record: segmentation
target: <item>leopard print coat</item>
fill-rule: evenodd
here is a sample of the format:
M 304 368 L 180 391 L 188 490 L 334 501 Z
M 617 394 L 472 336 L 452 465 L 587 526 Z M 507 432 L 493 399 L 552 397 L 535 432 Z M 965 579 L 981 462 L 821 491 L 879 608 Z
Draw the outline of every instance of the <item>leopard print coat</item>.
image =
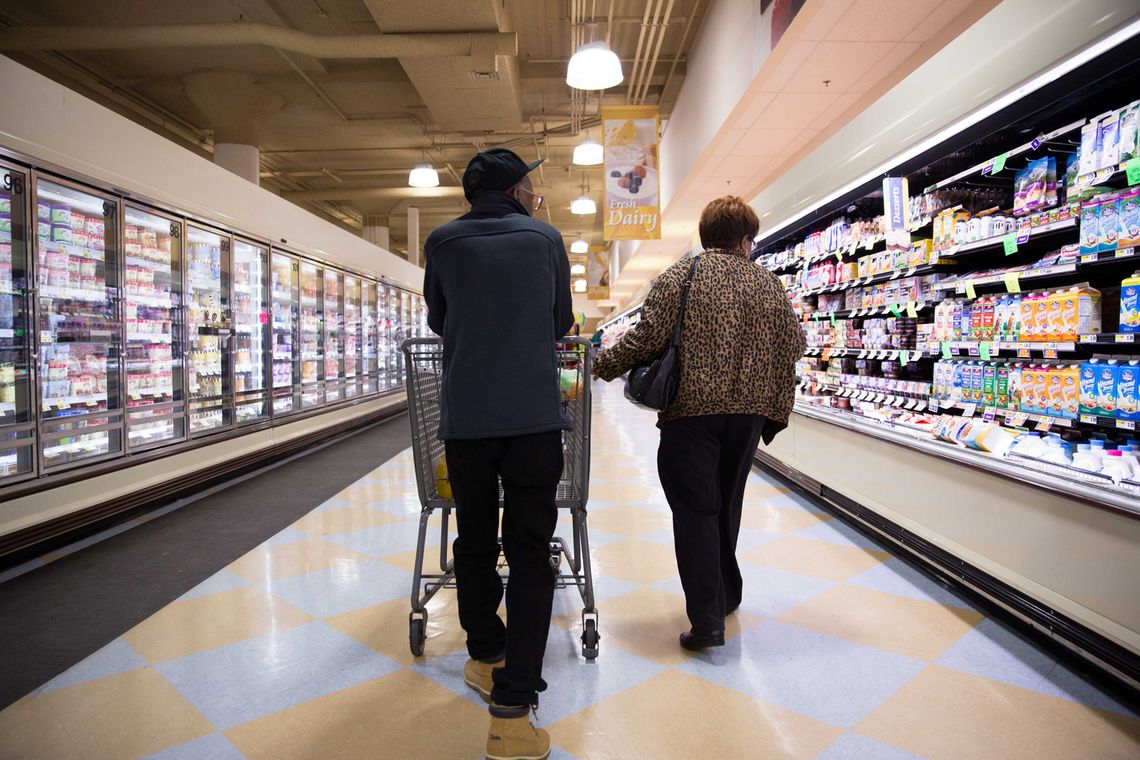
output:
M 659 423 L 690 416 L 718 414 L 762 414 L 770 421 L 764 438 L 785 427 L 794 402 L 795 365 L 805 350 L 804 332 L 780 281 L 771 273 L 750 261 L 742 251 L 708 250 L 702 255 L 690 293 L 681 342 L 681 382 L 674 402 L 659 416 Z M 610 381 L 660 354 L 667 347 L 679 310 L 681 293 L 692 263 L 687 257 L 674 264 L 660 276 L 643 304 L 641 319 L 616 345 L 601 353 L 594 365 L 597 376 Z

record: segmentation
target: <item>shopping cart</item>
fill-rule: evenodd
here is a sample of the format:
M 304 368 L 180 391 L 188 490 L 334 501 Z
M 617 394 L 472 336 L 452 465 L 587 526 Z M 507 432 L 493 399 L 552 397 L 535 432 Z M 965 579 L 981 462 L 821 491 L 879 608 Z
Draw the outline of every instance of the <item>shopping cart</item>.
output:
M 449 521 L 455 502 L 439 494 L 435 477 L 436 467 L 444 452 L 444 443 L 438 439 L 443 362 L 442 342 L 438 339 L 410 339 L 403 343 L 414 460 L 421 507 L 409 620 L 409 641 L 412 654 L 418 657 L 424 652 L 428 614 L 427 603 L 442 589 L 455 587 L 453 562 L 449 554 Z M 563 433 L 564 470 L 557 489 L 556 504 L 559 509 L 569 509 L 572 520 L 572 541 L 555 536 L 550 545 L 552 571 L 556 574 L 556 588 L 576 587 L 582 599 L 582 655 L 588 659 L 596 659 L 599 649 L 598 614 L 595 608 L 587 526 L 587 505 L 590 461 L 589 445 L 591 421 L 590 366 L 592 348 L 586 339 L 566 338 L 555 346 L 560 370 L 575 374 L 577 393 L 564 394 L 563 405 L 573 428 Z M 441 511 L 439 573 L 422 573 L 430 517 L 435 511 Z M 500 554 L 499 569 L 505 583 L 509 570 Z

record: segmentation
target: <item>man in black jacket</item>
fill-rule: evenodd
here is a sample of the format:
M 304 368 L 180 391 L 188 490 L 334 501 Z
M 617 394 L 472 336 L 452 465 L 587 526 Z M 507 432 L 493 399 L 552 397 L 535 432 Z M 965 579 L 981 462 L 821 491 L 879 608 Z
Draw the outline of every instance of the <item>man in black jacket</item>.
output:
M 453 547 L 460 621 L 467 635 L 469 658 L 464 671 L 465 682 L 491 703 L 492 722 L 487 745 L 488 758 L 545 758 L 550 737 L 529 722 L 529 711 L 546 685 L 542 678 L 542 662 L 549 629 L 554 585 L 549 546 L 557 519 L 554 494 L 563 469 L 562 432 L 571 428 L 562 408 L 555 343 L 574 325 L 568 263 L 560 232 L 531 216 L 543 203 L 527 176 L 542 160 L 528 164 L 508 149 L 494 148 L 478 154 L 466 168 L 462 183 L 472 211 L 432 232 L 425 244 L 425 294 L 430 329 L 443 336 L 444 356 L 440 436 L 445 443 L 448 472 L 456 505 L 458 536 Z M 497 614 L 504 590 L 497 570 L 500 478 L 505 492 L 501 544 L 511 571 L 506 598 L 509 631 Z

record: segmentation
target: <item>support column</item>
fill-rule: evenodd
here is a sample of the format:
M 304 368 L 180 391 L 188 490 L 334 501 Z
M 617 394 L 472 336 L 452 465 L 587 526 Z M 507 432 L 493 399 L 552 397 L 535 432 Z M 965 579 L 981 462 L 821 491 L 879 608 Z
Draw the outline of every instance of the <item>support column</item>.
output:
M 419 207 L 409 207 L 407 210 L 407 222 L 408 260 L 417 266 L 421 266 L 420 234 L 419 217 Z
M 259 151 L 258 146 L 233 143 L 215 143 L 214 150 L 214 162 L 218 165 L 256 185 L 260 185 L 260 176 Z
M 363 236 L 365 240 L 378 246 L 386 250 L 390 250 L 390 229 L 388 225 L 389 221 L 388 216 L 382 215 L 366 214 L 363 218 Z
M 285 102 L 282 97 L 260 85 L 254 76 L 247 73 L 221 70 L 211 70 L 187 74 L 182 79 L 187 98 L 209 119 L 214 132 L 214 163 L 255 184 L 259 184 L 258 124 L 281 108 Z

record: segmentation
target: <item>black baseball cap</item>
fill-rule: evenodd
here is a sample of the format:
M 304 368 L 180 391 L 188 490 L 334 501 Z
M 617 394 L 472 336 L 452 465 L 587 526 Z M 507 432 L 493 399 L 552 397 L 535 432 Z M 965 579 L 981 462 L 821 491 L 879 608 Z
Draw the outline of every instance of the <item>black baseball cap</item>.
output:
M 514 152 L 505 148 L 495 147 L 477 154 L 467 165 L 462 181 L 465 197 L 470 201 L 476 192 L 488 190 L 505 191 L 516 185 L 523 177 L 542 163 L 546 159 L 539 159 L 529 164 L 525 162 Z

